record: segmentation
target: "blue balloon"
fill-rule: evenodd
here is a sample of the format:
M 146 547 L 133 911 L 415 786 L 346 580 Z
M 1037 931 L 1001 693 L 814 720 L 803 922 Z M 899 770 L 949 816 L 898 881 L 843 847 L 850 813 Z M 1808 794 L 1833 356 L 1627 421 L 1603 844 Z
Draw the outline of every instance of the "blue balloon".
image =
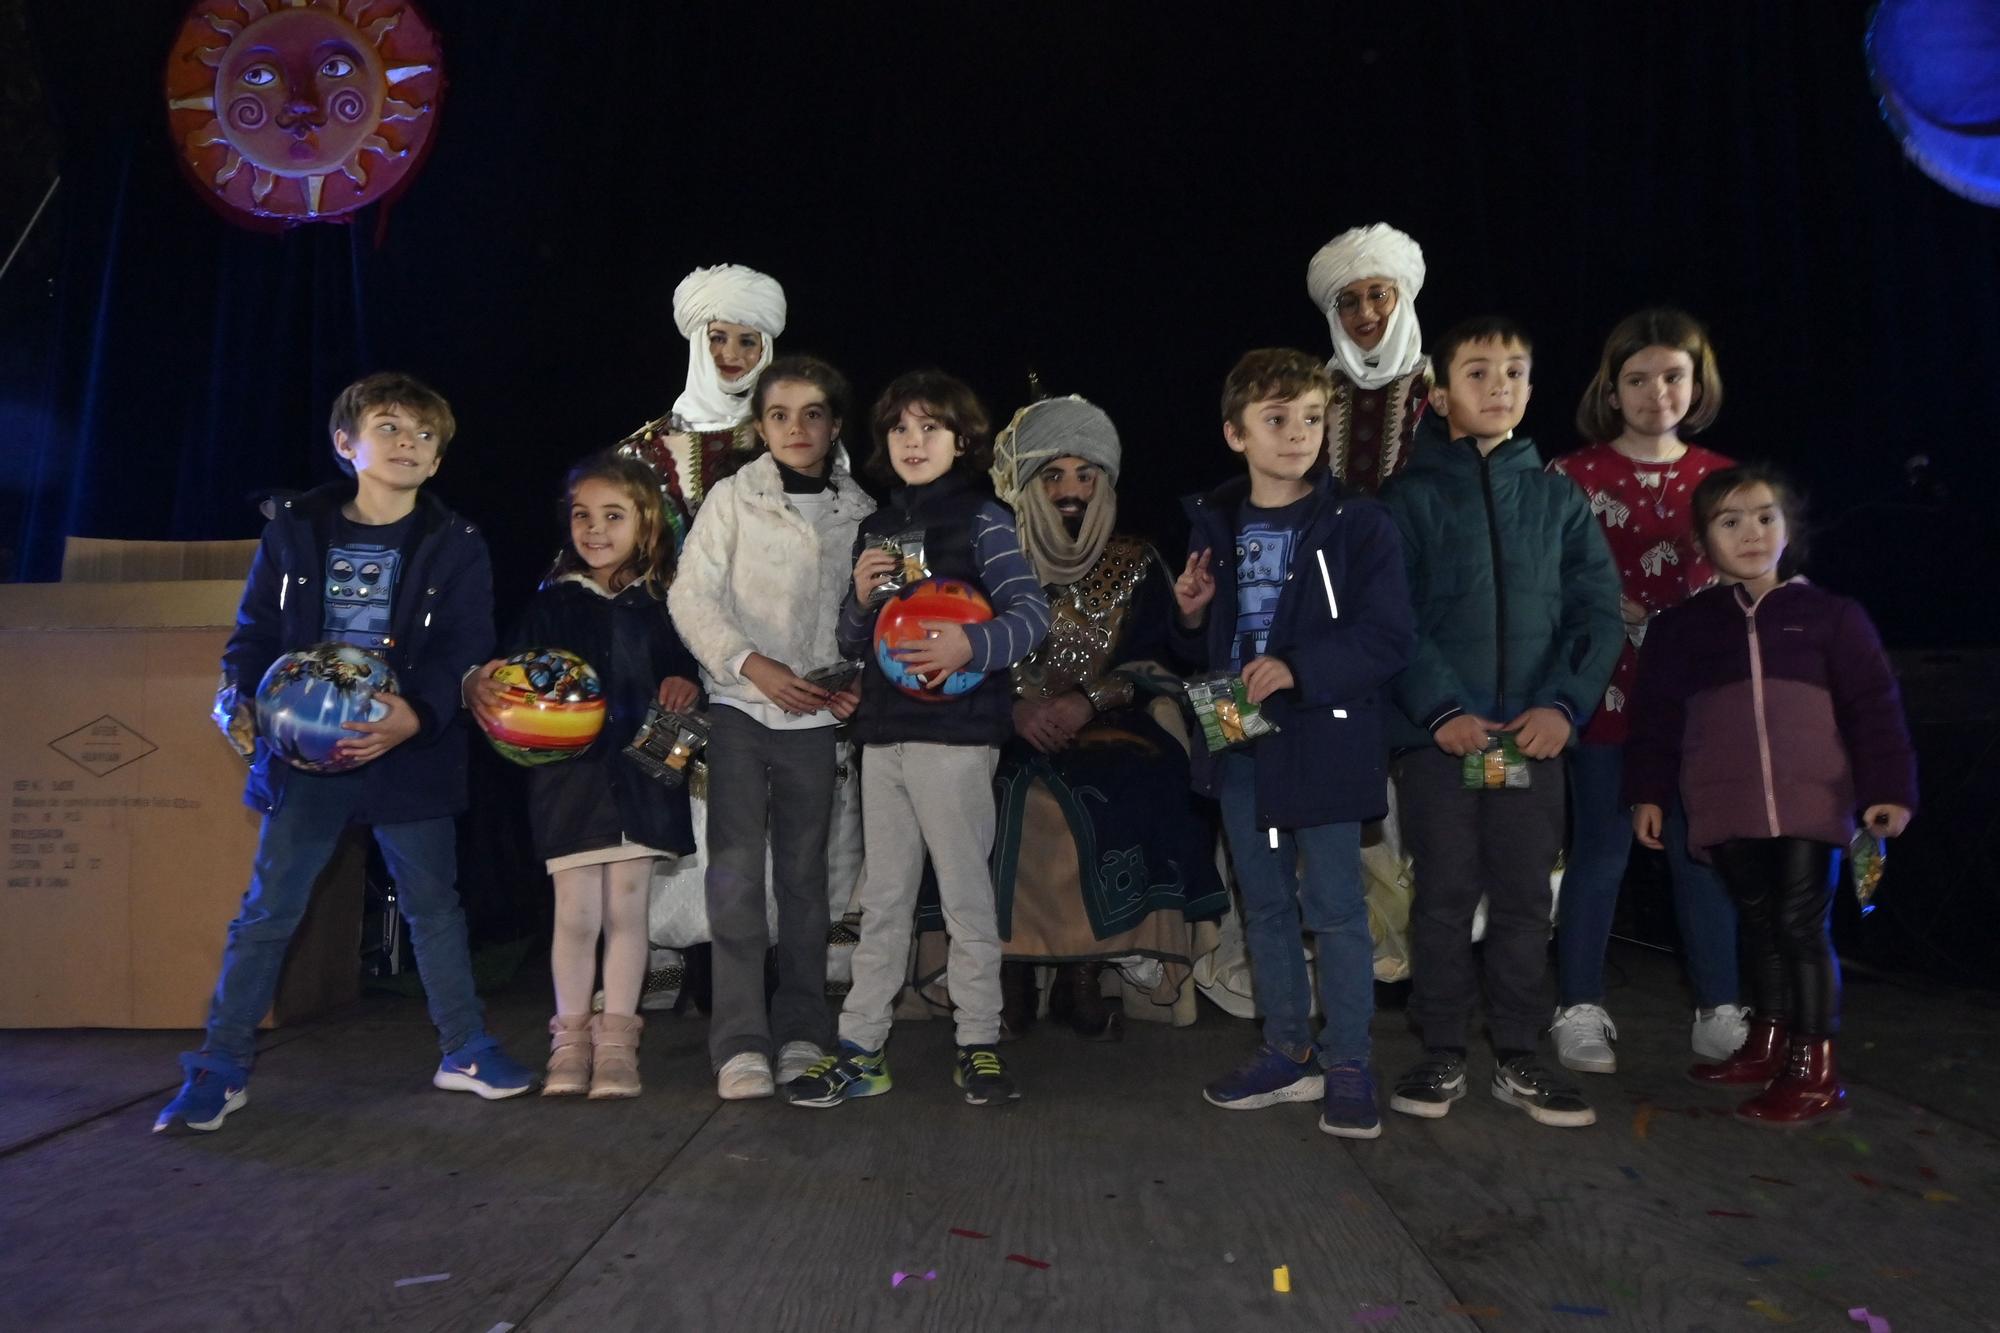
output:
M 272 752 L 303 771 L 335 774 L 358 766 L 359 761 L 337 757 L 334 748 L 342 739 L 354 739 L 360 734 L 345 729 L 345 722 L 380 721 L 389 711 L 375 694 L 396 689 L 395 675 L 382 657 L 345 643 L 323 643 L 282 655 L 269 667 L 256 691 L 255 712 L 259 735 Z

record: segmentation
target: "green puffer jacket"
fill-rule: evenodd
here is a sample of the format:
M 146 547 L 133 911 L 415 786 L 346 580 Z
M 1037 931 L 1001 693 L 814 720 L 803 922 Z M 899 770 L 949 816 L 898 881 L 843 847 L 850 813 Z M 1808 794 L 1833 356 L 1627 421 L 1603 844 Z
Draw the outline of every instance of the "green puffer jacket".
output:
M 1504 724 L 1531 706 L 1558 706 L 1569 714 L 1577 732 L 1605 690 L 1624 641 L 1619 571 L 1582 491 L 1563 477 L 1546 472 L 1531 440 L 1516 436 L 1482 459 L 1472 439 L 1451 440 L 1442 417 L 1431 415 L 1419 426 L 1412 462 L 1381 494 L 1400 530 L 1416 618 L 1417 644 L 1409 665 L 1394 682 L 1390 742 L 1399 750 L 1429 744 L 1431 730 L 1464 711 Z

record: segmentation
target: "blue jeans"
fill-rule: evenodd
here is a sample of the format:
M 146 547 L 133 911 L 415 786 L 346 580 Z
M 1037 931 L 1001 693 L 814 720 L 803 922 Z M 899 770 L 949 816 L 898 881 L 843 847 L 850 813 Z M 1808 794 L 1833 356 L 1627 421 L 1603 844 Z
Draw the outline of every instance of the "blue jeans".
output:
M 1301 927 L 1315 936 L 1320 1004 L 1324 1022 L 1320 1053 L 1321 1065 L 1369 1058 L 1373 1007 L 1373 951 L 1359 861 L 1360 823 L 1341 823 L 1278 831 L 1274 849 L 1270 830 L 1259 825 L 1256 815 L 1254 758 L 1226 752 L 1217 763 L 1223 823 L 1243 903 L 1245 937 L 1250 956 L 1254 997 L 1263 1017 L 1265 1042 L 1294 1055 L 1311 1046 L 1309 985 L 1301 940 Z
M 1559 1003 L 1563 1006 L 1604 1001 L 1604 962 L 1619 890 L 1633 843 L 1630 810 L 1620 802 L 1623 746 L 1582 743 L 1570 753 L 1572 842 L 1562 884 L 1557 949 Z M 1738 1003 L 1736 906 L 1716 872 L 1689 855 L 1685 815 L 1677 801 L 1668 811 L 1663 831 L 1684 964 L 1698 1007 Z
M 202 1049 L 248 1069 L 255 1054 L 257 1026 L 271 1007 L 290 941 L 309 904 L 315 882 L 337 852 L 361 784 L 302 772 L 288 775 L 281 805 L 265 817 L 250 884 L 238 916 L 231 924 Z M 475 994 L 464 917 L 457 893 L 454 819 L 444 817 L 373 827 L 410 929 L 417 965 L 443 1051 L 449 1052 L 484 1034 L 482 1008 Z

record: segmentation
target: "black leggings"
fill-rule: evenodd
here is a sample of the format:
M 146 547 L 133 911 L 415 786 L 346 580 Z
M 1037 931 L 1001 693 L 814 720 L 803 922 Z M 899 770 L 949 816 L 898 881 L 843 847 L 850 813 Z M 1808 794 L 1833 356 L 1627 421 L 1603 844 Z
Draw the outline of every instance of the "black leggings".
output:
M 1832 844 L 1797 838 L 1737 839 L 1709 848 L 1712 860 L 1740 910 L 1740 955 L 1757 1015 L 1785 1020 L 1794 1032 L 1805 1037 L 1827 1037 L 1838 1032 L 1840 975 L 1830 936 L 1829 914 L 1841 861 L 1841 850 Z

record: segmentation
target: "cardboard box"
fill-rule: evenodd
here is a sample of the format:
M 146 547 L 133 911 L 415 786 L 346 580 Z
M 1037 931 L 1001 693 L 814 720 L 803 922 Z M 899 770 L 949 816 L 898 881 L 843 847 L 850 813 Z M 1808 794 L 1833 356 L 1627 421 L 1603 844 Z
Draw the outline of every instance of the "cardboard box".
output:
M 106 582 L 234 580 L 239 584 L 247 576 L 259 543 L 256 539 L 197 542 L 127 541 L 72 536 L 66 540 L 61 576 L 63 582 Z
M 202 1027 L 226 935 L 248 880 L 260 820 L 241 800 L 245 766 L 207 716 L 242 584 L 228 581 L 0 585 L 0 678 L 16 683 L 15 707 L 0 734 L 0 773 L 9 824 L 4 870 L 0 870 L 0 1027 Z M 312 908 L 295 939 L 274 1015 L 294 1022 L 357 996 L 364 860 L 359 845 L 350 845 L 321 879 Z

